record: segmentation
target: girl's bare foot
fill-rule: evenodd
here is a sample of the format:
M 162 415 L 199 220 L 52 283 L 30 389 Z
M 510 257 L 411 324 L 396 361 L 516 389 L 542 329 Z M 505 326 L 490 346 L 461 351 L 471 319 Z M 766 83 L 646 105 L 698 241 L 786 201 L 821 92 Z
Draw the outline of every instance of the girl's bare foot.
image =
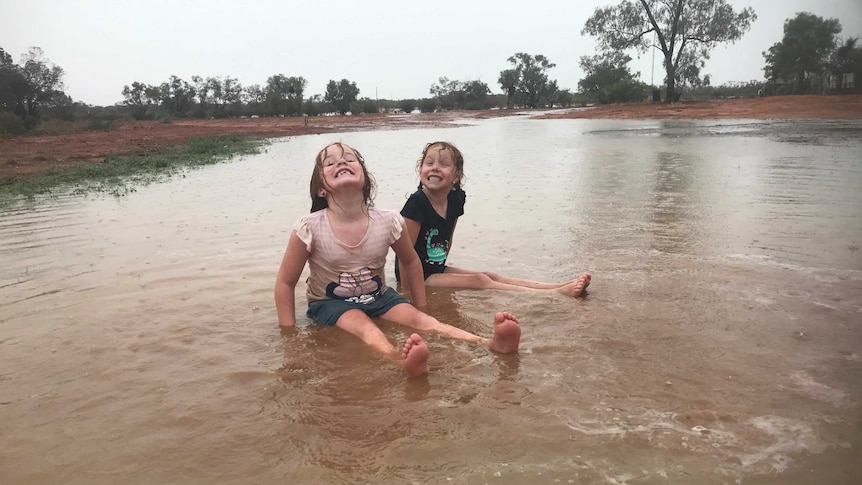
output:
M 403 359 L 402 364 L 404 370 L 409 377 L 415 377 L 428 372 L 428 364 L 429 350 L 427 345 L 419 335 L 414 333 L 406 341 L 401 353 Z
M 500 312 L 495 315 L 493 324 L 494 330 L 494 335 L 489 345 L 492 350 L 502 353 L 508 353 L 517 352 L 520 339 L 521 331 L 517 317 L 507 312 Z
M 558 289 L 559 292 L 565 295 L 576 297 L 580 296 L 589 285 L 591 280 L 591 273 L 583 273 L 577 280 Z

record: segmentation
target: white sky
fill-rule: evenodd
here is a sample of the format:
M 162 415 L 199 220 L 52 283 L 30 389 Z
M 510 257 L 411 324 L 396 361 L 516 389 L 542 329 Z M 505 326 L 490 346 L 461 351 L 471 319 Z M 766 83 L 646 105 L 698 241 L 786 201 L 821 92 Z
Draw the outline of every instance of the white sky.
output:
M 544 55 L 557 65 L 548 74 L 560 87 L 577 91 L 577 82 L 584 76 L 577 63 L 581 55 L 595 55 L 595 39 L 579 33 L 597 6 L 615 5 L 617 0 L 537 0 L 514 2 L 507 0 L 438 0 L 423 3 L 401 0 L 230 0 L 73 0 L 0 0 L 0 45 L 17 63 L 30 46 L 42 47 L 45 57 L 65 70 L 65 90 L 74 100 L 96 105 L 109 105 L 122 100 L 122 87 L 135 81 L 154 85 L 166 81 L 172 74 L 190 82 L 193 75 L 235 77 L 242 85 L 264 84 L 270 75 L 302 76 L 308 81 L 305 96 L 324 93 L 327 81 L 346 78 L 357 83 L 361 97 L 397 99 L 429 97 L 429 87 L 444 76 L 452 80 L 481 80 L 499 94 L 498 73 L 512 66 L 506 60 L 516 52 Z M 751 5 L 758 16 L 749 32 L 735 44 L 723 44 L 714 49 L 703 73 L 711 74 L 713 84 L 762 78 L 763 52 L 782 38 L 784 21 L 801 11 L 841 21 L 843 37 L 862 36 L 862 0 L 729 0 L 736 10 Z M 647 54 L 638 59 L 632 51 L 631 71 L 640 72 L 642 81 L 660 84 L 663 78 L 660 61 Z

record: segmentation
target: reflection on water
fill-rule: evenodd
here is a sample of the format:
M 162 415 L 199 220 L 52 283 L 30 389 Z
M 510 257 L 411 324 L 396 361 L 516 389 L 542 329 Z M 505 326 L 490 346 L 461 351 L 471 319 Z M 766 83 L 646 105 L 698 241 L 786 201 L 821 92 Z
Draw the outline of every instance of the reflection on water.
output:
M 70 196 L 15 204 L 0 212 L 0 449 L 0 482 L 141 482 L 450 483 L 812 483 L 857 483 L 862 477 L 860 412 L 862 359 L 862 206 L 861 123 L 840 121 L 776 122 L 699 122 L 511 119 L 454 128 L 299 137 L 277 141 L 264 154 L 202 169 L 120 198 Z M 501 356 L 471 345 L 430 336 L 431 374 L 410 381 L 344 333 L 312 325 L 302 314 L 296 329 L 278 331 L 271 295 L 275 274 L 293 222 L 309 208 L 307 189 L 314 153 L 326 143 L 339 139 L 360 148 L 379 183 L 377 206 L 398 209 L 416 184 L 415 161 L 426 141 L 450 139 L 465 152 L 467 205 L 451 260 L 452 264 L 542 280 L 563 280 L 589 269 L 595 278 L 587 298 L 437 289 L 429 293 L 429 313 L 476 333 L 488 334 L 492 312 L 505 308 L 520 316 L 524 330 L 522 349 L 516 356 Z M 380 323 L 392 340 L 404 341 L 404 329 Z

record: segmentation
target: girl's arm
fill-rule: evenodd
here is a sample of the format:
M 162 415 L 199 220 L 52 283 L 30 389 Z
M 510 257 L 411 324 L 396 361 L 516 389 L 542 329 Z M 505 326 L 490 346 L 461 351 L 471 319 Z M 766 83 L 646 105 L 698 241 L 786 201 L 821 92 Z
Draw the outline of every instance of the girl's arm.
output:
M 292 231 L 278 273 L 275 289 L 275 301 L 279 325 L 285 327 L 294 326 L 296 322 L 295 305 L 295 291 L 296 285 L 308 258 L 307 246 L 297 236 L 296 231 Z
M 416 242 L 418 238 L 418 234 L 421 229 L 421 225 L 418 221 L 405 217 L 404 216 L 405 226 L 408 231 L 410 239 L 409 239 L 411 246 L 415 247 Z
M 422 264 L 410 240 L 409 223 L 410 219 L 405 219 L 405 223 L 400 236 L 391 246 L 395 253 L 398 259 L 402 282 L 405 283 L 412 297 L 414 306 L 421 307 L 427 305 Z

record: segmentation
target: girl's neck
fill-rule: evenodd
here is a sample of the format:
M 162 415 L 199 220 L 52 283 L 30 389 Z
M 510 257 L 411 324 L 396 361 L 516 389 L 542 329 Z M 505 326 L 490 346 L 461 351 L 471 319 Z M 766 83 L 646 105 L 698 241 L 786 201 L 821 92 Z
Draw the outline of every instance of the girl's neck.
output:
M 362 193 L 359 193 L 355 196 L 351 195 L 347 196 L 344 194 L 331 194 L 327 202 L 328 208 L 328 216 L 339 221 L 353 221 L 367 217 L 368 213 L 368 207 L 365 202 Z
M 423 186 L 422 189 L 426 196 L 432 203 L 439 204 L 445 204 L 448 200 L 448 195 L 451 190 L 451 186 L 448 190 L 438 191 L 431 191 L 427 188 Z

